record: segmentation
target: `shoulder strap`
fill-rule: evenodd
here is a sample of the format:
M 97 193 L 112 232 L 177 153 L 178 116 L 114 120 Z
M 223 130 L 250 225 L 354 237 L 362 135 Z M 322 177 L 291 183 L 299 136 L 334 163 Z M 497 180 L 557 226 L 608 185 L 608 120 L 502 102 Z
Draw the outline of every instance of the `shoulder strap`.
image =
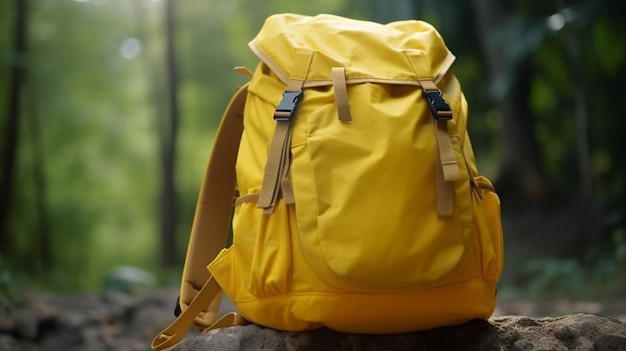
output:
M 235 166 L 239 144 L 243 130 L 243 114 L 248 85 L 246 84 L 235 92 L 225 112 L 217 132 L 210 158 L 204 176 L 197 204 L 183 272 L 180 295 L 180 306 L 182 312 L 172 324 L 153 340 L 152 346 L 154 350 L 161 350 L 174 345 L 180 341 L 193 324 L 204 330 L 224 326 L 226 322 L 217 319 L 221 295 L 221 289 L 210 275 L 207 267 L 225 246 L 234 199 L 236 181 Z M 238 317 L 224 316 L 228 320 L 233 319 L 233 324 L 240 324 Z

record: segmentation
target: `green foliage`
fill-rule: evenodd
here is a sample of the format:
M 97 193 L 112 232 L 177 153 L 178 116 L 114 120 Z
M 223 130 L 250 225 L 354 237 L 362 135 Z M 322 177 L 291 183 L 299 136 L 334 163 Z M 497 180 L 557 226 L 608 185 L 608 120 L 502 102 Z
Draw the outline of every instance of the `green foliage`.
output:
M 161 178 L 158 136 L 167 110 L 166 99 L 164 21 L 165 1 L 127 0 L 90 1 L 51 0 L 43 2 L 29 2 L 28 56 L 17 59 L 11 51 L 14 20 L 12 2 L 1 2 L 0 9 L 0 74 L 3 78 L 15 63 L 28 64 L 28 77 L 20 128 L 14 197 L 11 202 L 10 233 L 15 245 L 11 257 L 7 257 L 2 268 L 3 277 L 28 276 L 32 283 L 45 289 L 63 291 L 99 289 L 108 281 L 111 268 L 125 264 L 152 272 L 163 282 L 178 284 L 180 272 L 163 272 L 158 264 L 159 242 L 159 193 Z M 254 70 L 257 60 L 247 46 L 268 15 L 280 11 L 307 13 L 345 13 L 347 1 L 323 1 L 315 2 L 190 0 L 176 3 L 176 48 L 179 76 L 180 128 L 177 145 L 176 183 L 178 199 L 177 248 L 181 258 L 185 249 L 201 178 L 221 114 L 235 88 L 247 80 L 231 71 L 234 66 L 245 65 Z M 140 44 L 138 51 L 130 54 L 122 51 L 129 38 Z M 44 185 L 37 185 L 37 164 L 41 159 Z M 4 131 L 5 109 L 0 111 L 0 132 Z M 5 84 L 0 90 L 2 102 L 7 96 Z M 47 251 L 51 260 L 42 260 Z
M 620 229 L 614 232 L 611 241 L 605 250 L 588 252 L 584 259 L 564 258 L 552 258 L 530 259 L 520 265 L 519 272 L 525 282 L 518 285 L 517 292 L 508 298 L 519 296 L 544 297 L 566 296 L 579 299 L 608 300 L 620 300 L 626 296 L 626 281 L 620 278 L 626 275 L 626 230 Z
M 21 119 L 16 191 L 12 209 L 11 234 L 16 242 L 14 256 L 8 264 L 18 274 L 28 274 L 45 287 L 60 290 L 93 288 L 101 284 L 106 268 L 120 261 L 154 267 L 155 240 L 154 205 L 158 180 L 154 123 L 149 106 L 146 102 L 146 77 L 138 60 L 125 59 L 120 55 L 119 46 L 124 38 L 134 35 L 131 19 L 122 15 L 130 10 L 128 3 L 123 1 L 113 2 L 109 5 L 62 1 L 50 1 L 42 3 L 31 3 L 29 34 L 29 75 L 25 105 L 25 118 Z M 45 190 L 35 187 L 35 154 L 43 151 Z M 51 262 L 40 262 L 41 252 L 37 244 L 42 234 L 50 238 Z M 35 193 L 44 190 L 47 219 L 43 234 L 38 224 L 44 220 L 36 210 L 38 198 Z M 36 123 L 43 135 L 34 135 L 30 132 Z M 41 143 L 42 150 L 37 150 L 37 141 Z
M 156 282 L 154 274 L 134 266 L 128 266 L 117 266 L 108 271 L 106 279 L 104 283 L 104 289 L 108 291 L 116 291 L 131 294 L 137 293 L 154 287 Z
M 24 302 L 23 289 L 25 283 L 12 274 L 6 265 L 5 261 L 0 256 L 0 315 L 5 315 L 11 308 Z
M 44 288 L 64 291 L 102 288 L 110 268 L 126 264 L 152 272 L 163 282 L 176 284 L 181 270 L 163 272 L 158 264 L 159 189 L 161 181 L 159 134 L 167 110 L 164 41 L 164 0 L 50 0 L 29 2 L 28 56 L 18 58 L 12 51 L 14 17 L 13 2 L 0 2 L 0 77 L 6 77 L 14 64 L 25 64 L 29 72 L 20 125 L 15 192 L 11 204 L 10 234 L 15 243 L 14 252 L 0 262 L 0 298 L 5 300 L 20 296 L 15 290 L 16 277 L 26 277 Z M 623 204 L 626 199 L 626 151 L 621 142 L 626 130 L 623 78 L 626 74 L 626 28 L 617 1 L 580 0 L 571 8 L 574 18 L 557 31 L 547 25 L 549 16 L 564 12 L 553 3 L 519 2 L 510 5 L 515 9 L 494 39 L 506 42 L 505 54 L 508 60 L 500 78 L 490 83 L 471 17 L 471 2 L 423 0 L 413 2 L 418 17 L 435 24 L 458 59 L 452 69 L 463 85 L 470 107 L 470 128 L 482 171 L 488 175 L 496 174 L 501 151 L 501 118 L 494 107 L 494 92 L 504 95 L 522 73 L 530 75 L 531 90 L 528 103 L 537 123 L 534 130 L 546 172 L 562 192 L 574 197 L 578 194 L 576 107 L 580 101 L 576 87 L 587 87 L 586 100 L 592 149 L 591 157 L 597 197 L 605 215 L 604 228 L 620 228 L 624 222 Z M 190 0 L 177 2 L 176 50 L 179 61 L 179 97 L 181 118 L 177 146 L 176 183 L 178 199 L 177 248 L 181 257 L 186 245 L 200 182 L 218 121 L 233 90 L 247 80 L 231 72 L 239 64 L 254 70 L 258 60 L 247 47 L 267 16 L 281 11 L 308 14 L 331 13 L 365 19 L 373 18 L 372 1 Z M 570 260 L 528 261 L 522 273 L 539 277 L 529 285 L 529 291 L 579 291 L 594 283 L 603 288 L 598 294 L 612 294 L 623 289 L 609 274 L 624 274 L 624 232 L 617 230 L 610 243 L 583 264 Z M 141 44 L 135 56 L 121 53 L 122 45 L 130 38 Z M 6 106 L 7 83 L 0 85 L 0 106 Z M 0 132 L 4 132 L 7 118 L 5 109 L 0 109 Z M 574 55 L 571 44 L 579 43 L 581 52 Z M 521 62 L 530 66 L 530 71 L 521 71 Z M 47 250 L 51 261 L 42 261 Z M 44 184 L 38 184 L 38 176 L 43 176 Z M 39 161 L 43 173 L 37 174 Z

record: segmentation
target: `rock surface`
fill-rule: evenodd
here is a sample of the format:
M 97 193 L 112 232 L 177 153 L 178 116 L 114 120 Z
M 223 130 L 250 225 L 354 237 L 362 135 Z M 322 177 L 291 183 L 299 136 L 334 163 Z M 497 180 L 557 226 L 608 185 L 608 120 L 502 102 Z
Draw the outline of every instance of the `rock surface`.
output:
M 626 324 L 619 320 L 586 314 L 577 314 L 563 317 L 536 319 L 514 316 L 495 318 L 489 321 L 475 320 L 460 326 L 442 328 L 421 332 L 391 335 L 368 335 L 344 334 L 325 329 L 298 333 L 280 332 L 254 325 L 226 328 L 187 339 L 174 347 L 172 351 L 196 351 L 217 350 L 228 351 L 251 350 L 274 350 L 278 351 L 305 350 L 336 351 L 377 350 L 518 350 L 626 350 Z
M 623 305 L 592 303 L 542 302 L 500 303 L 498 315 L 488 321 L 473 321 L 461 326 L 442 328 L 421 332 L 380 336 L 337 333 L 326 329 L 300 333 L 280 332 L 254 325 L 226 328 L 202 335 L 192 333 L 172 350 L 185 351 L 224 350 L 437 350 L 626 350 L 626 310 Z M 176 299 L 177 291 L 155 291 L 136 295 L 118 293 L 84 294 L 63 297 L 47 294 L 30 295 L 26 303 L 16 306 L 0 308 L 0 351 L 28 351 L 129 350 L 148 351 L 153 337 L 173 320 L 173 304 Z

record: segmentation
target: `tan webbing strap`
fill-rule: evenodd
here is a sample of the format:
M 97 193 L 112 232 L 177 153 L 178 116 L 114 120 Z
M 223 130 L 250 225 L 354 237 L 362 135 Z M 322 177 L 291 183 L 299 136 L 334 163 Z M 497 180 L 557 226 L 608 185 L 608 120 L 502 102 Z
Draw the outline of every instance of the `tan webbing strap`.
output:
M 282 196 L 284 201 L 286 205 L 291 205 L 295 204 L 295 194 L 294 196 L 292 181 L 286 175 L 282 178 L 281 182 L 281 186 Z
M 460 172 L 458 164 L 452 144 L 452 141 L 447 128 L 447 121 L 437 119 L 438 116 L 433 115 L 433 128 L 436 140 L 438 153 L 437 158 L 440 167 L 437 167 L 436 177 L 437 187 L 437 203 L 439 216 L 451 216 L 453 213 L 453 204 L 454 190 L 451 182 L 460 180 Z M 425 91 L 440 92 L 437 86 L 430 80 L 420 80 L 420 84 Z M 445 115 L 440 117 L 448 117 L 449 111 L 444 111 Z
M 296 50 L 294 57 L 294 61 L 290 72 L 289 79 L 286 90 L 289 91 L 300 91 L 302 88 L 307 77 L 308 73 L 314 54 L 314 50 L 304 48 L 300 48 Z
M 440 160 L 445 180 L 449 182 L 457 181 L 461 179 L 460 172 L 457 160 L 453 150 L 451 138 L 448 132 L 446 121 L 441 121 L 435 120 L 436 126 L 436 135 L 439 152 Z
M 173 346 L 182 340 L 194 322 L 194 320 L 204 309 L 207 301 L 211 301 L 217 298 L 221 292 L 221 288 L 212 277 L 210 277 L 186 309 L 179 315 L 177 319 L 158 335 L 155 338 L 152 343 L 153 350 L 162 350 Z
M 277 121 L 269 151 L 261 190 L 257 206 L 264 209 L 264 214 L 269 214 L 273 213 L 276 202 L 278 200 L 281 187 L 281 179 L 288 168 L 291 128 L 291 121 Z
M 153 350 L 162 350 L 173 346 L 182 340 L 194 322 L 195 317 L 202 312 L 206 301 L 214 300 L 221 294 L 221 288 L 211 276 L 199 292 L 186 310 L 181 312 L 177 319 L 151 341 Z M 214 329 L 238 325 L 245 325 L 250 323 L 247 320 L 237 313 L 232 312 L 225 315 L 204 328 L 201 332 L 206 332 Z
M 445 139 L 445 137 L 440 136 L 439 123 L 434 117 L 432 120 L 433 128 L 437 141 L 437 165 L 442 165 L 436 167 L 436 176 L 437 198 L 437 205 L 439 216 L 448 217 L 453 215 L 454 195 L 454 191 L 453 184 L 445 179 L 443 162 L 442 161 L 441 146 L 440 139 Z
M 436 168 L 437 200 L 438 212 L 440 216 L 451 216 L 453 213 L 453 208 L 454 190 L 452 182 L 460 179 L 460 173 L 452 145 L 452 141 L 448 131 L 446 119 L 452 118 L 452 111 L 443 109 L 441 110 L 437 109 L 436 114 L 433 110 L 433 130 L 435 135 L 437 146 L 437 159 L 440 166 Z M 422 74 L 429 71 L 420 52 L 406 50 L 405 53 L 409 63 L 415 74 L 424 92 L 432 92 L 435 96 L 440 97 L 441 92 L 434 82 L 434 79 L 440 79 L 448 68 L 454 58 L 451 54 L 448 56 L 447 63 L 442 67 L 435 78 L 423 78 Z
M 338 118 L 343 122 L 348 122 L 352 120 L 349 104 L 346 80 L 344 67 L 333 67 L 331 70 L 335 100 L 338 114 Z
M 436 174 L 437 200 L 438 212 L 440 216 L 448 217 L 453 215 L 454 193 L 453 184 L 445 178 L 445 169 L 443 165 L 441 148 L 442 150 L 442 144 L 438 141 L 445 138 L 439 136 L 440 131 L 438 127 L 439 122 L 433 118 L 433 127 L 437 141 L 437 161 Z
M 247 67 L 243 66 L 235 66 L 233 70 L 237 73 L 246 77 L 251 78 L 253 77 L 253 72 L 250 71 Z
M 290 112 L 276 111 L 275 113 L 276 125 L 268 154 L 263 181 L 257 207 L 263 208 L 265 214 L 269 214 L 273 213 L 275 205 L 281 193 L 281 187 L 284 185 L 288 186 L 291 182 L 282 182 L 288 176 L 291 155 L 290 151 L 291 145 L 291 131 L 292 117 Z M 315 51 L 307 49 L 297 49 L 295 55 L 293 64 L 284 94 L 301 92 Z M 291 196 L 293 190 L 289 189 L 282 192 Z
M 243 195 L 235 200 L 235 207 L 239 206 L 245 203 L 254 203 L 258 202 L 259 194 L 257 193 L 253 193 L 255 194 L 249 194 Z
M 220 318 L 214 323 L 209 327 L 202 331 L 207 332 L 211 330 L 228 327 L 234 326 L 238 326 L 247 325 L 251 323 L 241 315 L 235 312 L 231 312 L 226 314 Z
M 454 196 L 454 189 L 452 183 L 445 181 L 443 173 L 443 168 L 440 167 L 436 167 L 436 176 L 437 198 L 437 202 L 438 214 L 444 217 L 448 217 L 453 215 Z M 439 160 L 440 155 L 437 155 L 437 160 Z
M 447 129 L 447 122 L 444 120 L 437 120 L 435 115 L 433 119 L 436 124 L 436 131 L 435 129 L 441 163 L 443 170 L 444 177 L 446 181 L 456 181 L 460 179 L 460 172 L 456 157 L 453 150 L 451 138 Z M 425 91 L 440 91 L 432 81 L 424 80 L 420 80 L 420 83 Z
M 221 288 L 211 277 L 206 267 L 219 253 L 224 247 L 228 233 L 236 182 L 235 167 L 237 152 L 243 129 L 243 114 L 247 93 L 247 83 L 235 93 L 228 106 L 217 131 L 213 148 L 204 176 L 197 204 L 184 267 L 180 295 L 181 314 L 152 344 L 156 351 L 173 345 L 182 339 L 188 329 L 194 324 L 203 329 L 217 321 Z

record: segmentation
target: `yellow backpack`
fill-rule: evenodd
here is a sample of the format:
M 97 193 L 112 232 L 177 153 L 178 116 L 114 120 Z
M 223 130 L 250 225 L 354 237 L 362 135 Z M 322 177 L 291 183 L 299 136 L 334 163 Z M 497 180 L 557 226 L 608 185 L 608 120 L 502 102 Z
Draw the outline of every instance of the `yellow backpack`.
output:
M 283 14 L 269 17 L 250 46 L 261 61 L 248 84 L 236 91 L 222 119 L 201 189 L 183 274 L 178 319 L 153 340 L 153 348 L 159 350 L 176 344 L 192 324 L 203 330 L 250 322 L 280 330 L 295 331 L 326 327 L 345 332 L 368 333 L 396 333 L 459 324 L 475 318 L 489 319 L 495 307 L 496 283 L 503 267 L 503 247 L 499 200 L 490 182 L 478 173 L 467 131 L 467 104 L 457 80 L 449 71 L 454 58 L 435 29 L 422 21 L 401 21 L 384 25 L 329 15 L 307 16 Z M 236 313 L 217 318 L 221 290 L 229 296 L 245 319 Z M 233 208 L 233 244 L 223 250 Z

